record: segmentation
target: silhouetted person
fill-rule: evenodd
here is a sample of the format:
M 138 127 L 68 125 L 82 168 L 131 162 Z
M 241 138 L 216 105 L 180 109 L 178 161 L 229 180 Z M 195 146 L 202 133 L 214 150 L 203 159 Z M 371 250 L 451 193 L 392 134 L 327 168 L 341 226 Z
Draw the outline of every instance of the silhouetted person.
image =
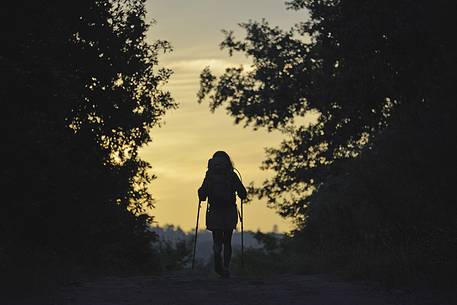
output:
M 232 233 L 236 226 L 238 218 L 236 203 L 236 193 L 242 199 L 246 198 L 246 190 L 236 173 L 235 174 L 233 164 L 228 154 L 223 151 L 217 151 L 208 162 L 208 169 L 201 187 L 197 190 L 200 201 L 205 201 L 208 197 L 208 203 L 206 215 L 206 225 L 208 230 L 212 231 L 213 239 L 213 246 L 215 266 L 215 272 L 222 276 L 229 277 L 229 267 L 232 253 L 231 244 Z M 225 252 L 222 261 L 222 248 Z

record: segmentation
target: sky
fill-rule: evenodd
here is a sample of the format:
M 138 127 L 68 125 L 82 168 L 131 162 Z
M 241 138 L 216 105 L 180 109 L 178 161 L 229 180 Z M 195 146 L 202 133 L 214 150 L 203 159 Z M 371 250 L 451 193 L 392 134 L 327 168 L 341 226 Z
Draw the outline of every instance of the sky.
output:
M 222 107 L 214 113 L 209 112 L 208 103 L 198 104 L 196 94 L 199 88 L 199 75 L 204 66 L 210 66 L 213 72 L 220 75 L 226 67 L 237 66 L 241 64 L 249 66 L 249 59 L 242 54 L 229 57 L 226 51 L 221 51 L 218 44 L 224 39 L 221 29 L 234 30 L 238 37 L 242 37 L 244 31 L 239 30 L 238 23 L 265 18 L 273 25 L 288 28 L 297 22 L 308 19 L 305 11 L 287 11 L 283 0 L 147 0 L 146 4 L 148 21 L 154 19 L 157 23 L 149 30 L 147 39 L 151 42 L 157 39 L 166 40 L 172 44 L 174 52 L 159 56 L 160 65 L 172 69 L 174 73 L 165 89 L 169 90 L 179 105 L 178 109 L 169 111 L 163 118 L 163 126 L 151 129 L 152 142 L 141 149 L 140 156 L 152 165 L 151 172 L 158 177 L 150 184 L 150 190 L 156 200 L 155 208 L 151 212 L 157 225 L 172 224 L 186 230 L 192 230 L 195 226 L 198 202 L 197 191 L 203 180 L 207 165 L 207 161 L 216 150 L 224 150 L 229 154 L 240 172 L 245 185 L 252 181 L 258 185 L 266 178 L 274 174 L 258 169 L 265 156 L 264 147 L 278 146 L 283 136 L 277 132 L 269 133 L 265 130 L 254 130 L 234 124 L 233 120 Z M 267 207 L 264 201 L 255 200 L 244 207 L 244 230 L 271 231 L 275 224 L 282 233 L 293 228 L 292 222 L 282 218 L 272 209 Z M 200 228 L 204 228 L 206 203 L 202 207 L 200 222 Z

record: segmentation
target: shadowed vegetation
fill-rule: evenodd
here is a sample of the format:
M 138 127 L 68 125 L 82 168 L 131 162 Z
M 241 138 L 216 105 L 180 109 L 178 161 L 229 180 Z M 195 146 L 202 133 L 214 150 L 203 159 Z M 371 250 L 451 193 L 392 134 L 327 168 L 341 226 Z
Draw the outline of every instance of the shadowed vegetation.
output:
M 450 2 L 418 3 L 414 1 L 385 1 L 295 0 L 288 3 L 290 9 L 308 11 L 311 18 L 288 30 L 270 26 L 267 21 L 251 21 L 240 25 L 248 34 L 240 41 L 229 30 L 220 46 L 230 52 L 242 52 L 252 59 L 252 69 L 237 67 L 227 69 L 223 75 L 215 76 L 208 67 L 201 73 L 201 88 L 198 94 L 199 102 L 208 99 L 211 111 L 223 106 L 236 122 L 248 126 L 283 131 L 285 138 L 280 147 L 268 149 L 263 169 L 275 171 L 275 175 L 260 186 L 251 188 L 251 193 L 267 200 L 281 215 L 293 219 L 298 224 L 289 244 L 293 251 L 316 266 L 344 269 L 351 274 L 385 280 L 390 283 L 413 282 L 417 280 L 456 282 L 452 272 L 456 267 L 457 210 L 453 192 L 455 141 L 452 129 L 456 109 L 453 81 Z M 318 115 L 311 125 L 300 124 L 310 111 Z
M 19 283 L 44 277 L 67 276 L 73 272 L 125 272 L 135 270 L 151 271 L 158 268 L 149 248 L 156 235 L 146 229 L 153 218 L 145 212 L 154 202 L 146 186 L 154 177 L 146 172 L 150 165 L 138 157 L 138 147 L 150 141 L 149 129 L 158 123 L 161 116 L 175 104 L 169 93 L 160 89 L 161 84 L 166 83 L 171 71 L 157 68 L 158 52 L 171 50 L 167 42 L 146 43 L 145 36 L 149 25 L 145 23 L 144 0 L 108 1 L 13 1 L 1 6 L 1 19 L 4 41 L 0 51 L 1 83 L 0 87 L 2 144 L 1 152 L 2 168 L 2 203 L 0 207 L 0 275 L 10 283 L 15 275 Z

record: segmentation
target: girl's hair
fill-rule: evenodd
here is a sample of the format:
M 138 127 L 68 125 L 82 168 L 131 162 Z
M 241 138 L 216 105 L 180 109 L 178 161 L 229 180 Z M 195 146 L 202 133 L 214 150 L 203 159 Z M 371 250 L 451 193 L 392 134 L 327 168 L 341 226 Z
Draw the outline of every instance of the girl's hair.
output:
M 214 157 L 218 158 L 222 158 L 226 160 L 232 171 L 234 169 L 234 165 L 229 155 L 224 151 L 216 151 L 213 155 L 213 159 Z

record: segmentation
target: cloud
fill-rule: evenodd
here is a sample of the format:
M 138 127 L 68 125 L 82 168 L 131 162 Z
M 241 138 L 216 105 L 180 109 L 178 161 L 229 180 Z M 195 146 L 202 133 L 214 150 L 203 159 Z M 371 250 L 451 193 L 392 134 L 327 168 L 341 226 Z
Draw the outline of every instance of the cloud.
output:
M 188 73 L 200 73 L 207 65 L 211 68 L 214 73 L 218 74 L 222 74 L 225 70 L 227 68 L 240 65 L 239 61 L 234 61 L 222 59 L 214 58 L 200 58 L 202 59 L 181 60 L 173 62 L 168 63 L 168 67 L 175 71 L 175 75 L 184 75 Z M 249 65 L 249 61 L 241 62 L 245 67 Z

